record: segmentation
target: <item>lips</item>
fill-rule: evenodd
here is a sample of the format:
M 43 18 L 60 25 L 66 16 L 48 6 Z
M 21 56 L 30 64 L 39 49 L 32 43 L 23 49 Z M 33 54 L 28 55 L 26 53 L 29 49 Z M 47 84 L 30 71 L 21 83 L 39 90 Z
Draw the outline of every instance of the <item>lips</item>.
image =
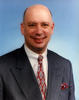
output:
M 43 42 L 46 37 L 46 36 L 42 37 L 31 37 L 35 42 L 41 44 L 39 43 L 43 43 Z
M 41 44 L 39 43 L 43 43 L 43 39 L 34 39 L 35 42 Z

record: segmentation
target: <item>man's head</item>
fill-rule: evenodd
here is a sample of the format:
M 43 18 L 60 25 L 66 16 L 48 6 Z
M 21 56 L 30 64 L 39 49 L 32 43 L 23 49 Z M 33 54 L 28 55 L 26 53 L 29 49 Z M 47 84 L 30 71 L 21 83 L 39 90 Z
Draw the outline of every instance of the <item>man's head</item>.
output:
M 21 25 L 21 31 L 24 36 L 25 40 L 25 44 L 26 44 L 28 48 L 35 52 L 39 54 L 44 52 L 46 48 L 51 36 L 53 32 L 54 27 L 54 23 L 53 23 L 51 14 L 48 8 L 43 5 L 37 4 L 39 5 L 35 5 L 31 6 L 28 8 L 27 9 L 25 12 L 22 24 Z

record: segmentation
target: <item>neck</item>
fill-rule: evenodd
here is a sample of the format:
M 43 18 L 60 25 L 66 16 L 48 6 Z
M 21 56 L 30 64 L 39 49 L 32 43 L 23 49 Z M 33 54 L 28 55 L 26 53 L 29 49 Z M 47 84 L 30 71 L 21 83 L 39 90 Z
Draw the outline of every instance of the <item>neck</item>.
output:
M 45 49 L 41 48 L 35 48 L 31 47 L 33 48 L 29 47 L 25 44 L 27 48 L 28 48 L 32 51 L 40 55 L 41 54 L 43 54 L 45 52 L 46 48 Z

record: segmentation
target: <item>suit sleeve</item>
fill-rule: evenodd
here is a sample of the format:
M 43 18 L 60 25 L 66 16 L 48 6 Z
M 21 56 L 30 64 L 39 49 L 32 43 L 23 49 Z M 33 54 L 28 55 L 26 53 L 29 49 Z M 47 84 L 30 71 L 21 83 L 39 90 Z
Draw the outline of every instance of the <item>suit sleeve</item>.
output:
M 0 78 L 0 100 L 3 100 L 3 85 L 1 77 Z
M 70 62 L 70 78 L 69 85 L 70 83 L 69 87 L 70 85 L 69 90 L 69 100 L 75 100 L 75 95 L 74 82 L 73 77 L 72 66 Z

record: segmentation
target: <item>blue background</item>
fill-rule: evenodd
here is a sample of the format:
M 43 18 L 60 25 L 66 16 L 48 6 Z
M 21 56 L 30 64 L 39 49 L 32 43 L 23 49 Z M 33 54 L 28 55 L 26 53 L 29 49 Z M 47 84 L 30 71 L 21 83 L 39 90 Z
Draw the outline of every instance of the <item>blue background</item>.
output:
M 53 18 L 55 25 L 54 33 L 48 46 L 48 48 L 56 52 L 64 57 L 69 59 L 72 63 L 73 70 L 74 76 L 75 86 L 75 90 L 76 100 L 79 100 L 79 43 L 79 23 L 79 0 L 0 0 L 0 55 L 2 55 L 15 49 L 19 47 L 24 43 L 24 39 L 22 35 L 21 36 L 20 28 L 20 24 L 22 21 L 23 13 L 26 7 L 27 7 L 33 4 L 38 4 L 38 3 L 46 5 L 52 12 L 53 14 Z

